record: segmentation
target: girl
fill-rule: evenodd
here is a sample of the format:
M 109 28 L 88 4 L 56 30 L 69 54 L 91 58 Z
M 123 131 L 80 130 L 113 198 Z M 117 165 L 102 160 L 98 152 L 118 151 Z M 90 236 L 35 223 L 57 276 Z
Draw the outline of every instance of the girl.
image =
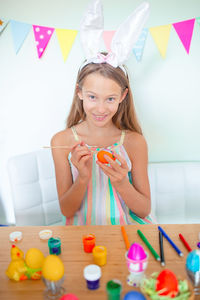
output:
M 61 211 L 66 218 L 66 225 L 86 225 L 127 224 L 141 223 L 140 224 L 153 223 L 149 215 L 151 208 L 150 191 L 147 170 L 148 160 L 147 145 L 137 120 L 133 104 L 133 99 L 127 74 L 123 66 L 113 67 L 104 58 L 103 62 L 85 64 L 78 74 L 72 106 L 67 121 L 67 128 L 53 136 L 51 143 L 55 169 L 58 194 Z M 97 160 L 97 153 L 103 148 L 111 150 L 116 158 L 115 162 L 110 156 L 104 155 L 107 165 Z

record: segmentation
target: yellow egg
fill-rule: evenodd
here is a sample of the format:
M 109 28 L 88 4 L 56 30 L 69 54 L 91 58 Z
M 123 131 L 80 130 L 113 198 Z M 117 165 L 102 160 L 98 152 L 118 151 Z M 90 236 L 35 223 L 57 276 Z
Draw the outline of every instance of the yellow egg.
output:
M 39 249 L 35 248 L 30 248 L 27 252 L 25 257 L 25 261 L 28 267 L 34 269 L 38 269 L 42 267 L 43 263 L 45 258 L 43 254 Z
M 64 273 L 64 265 L 60 258 L 58 256 L 54 255 L 50 255 L 46 257 L 43 264 L 42 271 L 43 277 L 48 280 L 55 281 L 59 280 L 63 277 Z

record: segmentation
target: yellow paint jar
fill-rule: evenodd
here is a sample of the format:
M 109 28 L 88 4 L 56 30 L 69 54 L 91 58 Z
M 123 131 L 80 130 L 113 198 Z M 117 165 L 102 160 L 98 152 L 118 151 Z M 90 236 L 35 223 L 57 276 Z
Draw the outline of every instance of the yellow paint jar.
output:
M 107 250 L 105 246 L 95 246 L 92 251 L 94 259 L 94 263 L 100 266 L 102 266 L 106 264 L 107 258 Z

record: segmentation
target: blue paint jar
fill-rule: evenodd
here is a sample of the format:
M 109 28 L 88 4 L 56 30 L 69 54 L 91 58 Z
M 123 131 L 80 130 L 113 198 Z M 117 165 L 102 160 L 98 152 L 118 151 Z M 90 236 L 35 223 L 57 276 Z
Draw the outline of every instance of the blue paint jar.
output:
M 92 264 L 85 267 L 83 273 L 85 280 L 86 278 L 87 288 L 91 290 L 95 290 L 99 288 L 99 286 L 101 275 L 101 268 L 99 266 Z

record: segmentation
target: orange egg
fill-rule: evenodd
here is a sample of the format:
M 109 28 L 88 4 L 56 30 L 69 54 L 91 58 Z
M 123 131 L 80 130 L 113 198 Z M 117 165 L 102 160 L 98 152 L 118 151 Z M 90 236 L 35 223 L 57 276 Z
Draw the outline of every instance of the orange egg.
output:
M 109 162 L 105 159 L 104 155 L 106 155 L 110 157 L 111 159 L 116 160 L 116 158 L 110 151 L 106 150 L 102 150 L 97 153 L 97 157 L 98 161 L 100 161 L 102 163 L 107 163 Z

